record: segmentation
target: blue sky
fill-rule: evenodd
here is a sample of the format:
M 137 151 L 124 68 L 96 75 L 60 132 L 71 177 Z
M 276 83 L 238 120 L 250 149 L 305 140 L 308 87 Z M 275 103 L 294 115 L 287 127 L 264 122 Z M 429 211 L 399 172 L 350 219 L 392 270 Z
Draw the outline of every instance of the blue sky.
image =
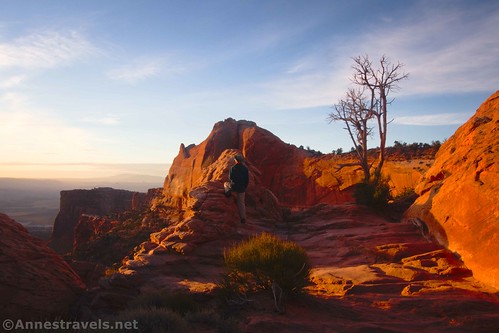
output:
M 56 165 L 60 173 L 61 166 L 88 165 L 158 164 L 160 172 L 177 155 L 180 143 L 199 143 L 206 138 L 215 123 L 228 117 L 251 120 L 280 137 L 283 141 L 328 153 L 340 147 L 348 151 L 352 145 L 341 124 L 329 124 L 326 119 L 332 105 L 342 98 L 350 85 L 352 57 L 367 53 L 375 61 L 384 53 L 394 62 L 402 62 L 410 76 L 392 96 L 395 100 L 389 111 L 392 120 L 387 141 L 426 142 L 446 139 L 471 116 L 483 101 L 499 88 L 499 1 L 378 1 L 374 0 L 322 1 L 215 1 L 154 1 L 102 0 L 96 1 L 0 0 L 0 169 L 0 176 L 13 176 L 22 164 L 23 168 Z

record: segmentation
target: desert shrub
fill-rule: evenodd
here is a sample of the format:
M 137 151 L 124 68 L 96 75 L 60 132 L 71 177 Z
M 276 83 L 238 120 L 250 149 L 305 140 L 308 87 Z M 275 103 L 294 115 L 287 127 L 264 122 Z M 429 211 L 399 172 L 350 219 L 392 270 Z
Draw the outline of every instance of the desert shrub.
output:
M 157 291 L 159 292 L 146 293 L 141 295 L 130 304 L 129 308 L 133 309 L 148 308 L 163 308 L 179 314 L 184 315 L 189 312 L 196 312 L 200 308 L 193 296 L 186 292 L 177 291 L 173 292 L 165 291 Z
M 131 309 L 123 311 L 115 318 L 113 320 L 121 322 L 137 322 L 137 326 L 140 332 L 157 333 L 169 333 L 167 332 L 175 333 L 190 332 L 189 324 L 181 315 L 165 308 L 138 308 L 136 309 Z
M 418 196 L 417 195 L 413 187 L 406 187 L 393 199 L 400 201 L 409 200 L 413 199 Z
M 392 198 L 390 191 L 389 178 L 383 177 L 374 177 L 368 182 L 360 183 L 356 185 L 354 193 L 355 198 L 357 203 L 369 206 L 376 209 L 382 209 L 386 207 L 388 203 Z
M 139 332 L 191 332 L 214 331 L 226 333 L 239 332 L 238 322 L 235 318 L 227 317 L 223 317 L 216 308 L 205 298 L 200 299 L 186 291 L 176 291 L 158 290 L 160 291 L 144 293 L 128 304 L 127 308 L 116 316 L 113 316 L 112 321 L 130 321 L 137 320 Z
M 205 309 L 198 312 L 187 313 L 184 318 L 192 325 L 196 325 L 197 331 L 200 331 L 200 329 L 209 327 L 210 328 L 216 329 L 217 332 L 224 333 L 240 332 L 239 326 L 236 318 L 229 317 L 224 319 L 221 314 L 214 310 L 215 309 L 209 308 L 211 309 Z
M 309 264 L 308 257 L 304 249 L 290 241 L 284 241 L 269 233 L 262 233 L 238 244 L 224 252 L 224 258 L 228 271 L 220 286 L 224 291 L 237 295 L 239 300 L 244 300 L 248 293 L 263 289 L 272 291 L 276 308 L 279 312 L 284 294 L 298 292 L 309 283 Z

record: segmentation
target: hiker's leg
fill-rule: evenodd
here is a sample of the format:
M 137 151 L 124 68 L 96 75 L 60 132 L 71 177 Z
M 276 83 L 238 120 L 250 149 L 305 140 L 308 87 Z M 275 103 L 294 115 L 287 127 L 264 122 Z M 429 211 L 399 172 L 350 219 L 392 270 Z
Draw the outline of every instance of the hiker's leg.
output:
M 245 221 L 246 219 L 245 197 L 245 192 L 241 192 L 243 193 L 237 193 L 237 203 L 240 217 L 241 221 Z
M 231 183 L 229 182 L 225 182 L 224 185 L 224 192 L 225 196 L 229 197 L 231 194 Z

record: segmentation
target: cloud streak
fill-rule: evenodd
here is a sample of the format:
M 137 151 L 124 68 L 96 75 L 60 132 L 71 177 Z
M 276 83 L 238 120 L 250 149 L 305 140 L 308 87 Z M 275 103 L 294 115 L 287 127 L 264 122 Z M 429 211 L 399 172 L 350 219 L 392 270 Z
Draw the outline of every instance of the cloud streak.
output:
M 54 31 L 43 31 L 15 39 L 9 43 L 7 42 L 0 43 L 0 68 L 46 69 L 68 64 L 78 59 L 94 55 L 99 52 L 96 47 L 76 31 L 71 31 L 63 33 Z
M 319 47 L 290 63 L 287 70 L 262 85 L 267 92 L 264 97 L 270 105 L 282 108 L 302 108 L 335 104 L 342 97 L 350 83 L 352 56 L 368 54 L 373 61 L 377 61 L 382 54 L 386 54 L 393 62 L 399 61 L 405 64 L 404 70 L 410 74 L 410 78 L 402 83 L 398 96 L 423 95 L 429 96 L 438 94 L 479 92 L 496 90 L 499 83 L 499 40 L 496 35 L 499 28 L 499 12 L 496 7 L 486 13 L 487 8 L 481 7 L 477 13 L 451 7 L 440 10 L 429 10 L 423 4 L 411 11 L 411 16 L 382 21 L 379 26 L 370 27 L 367 32 L 357 37 L 343 38 L 332 36 Z
M 6 80 L 0 81 L 0 88 L 3 89 L 9 89 L 14 88 L 19 86 L 26 80 L 27 76 L 25 75 L 16 75 L 8 78 Z
M 431 95 L 443 93 L 461 93 L 494 90 L 499 83 L 499 41 L 496 36 L 499 28 L 499 11 L 495 9 L 487 13 L 461 10 L 450 7 L 437 11 L 419 8 L 419 15 L 414 15 L 419 18 L 400 25 L 396 28 L 387 26 L 366 35 L 360 40 L 360 44 L 371 54 L 377 54 L 377 50 L 381 50 L 395 60 L 399 60 L 406 65 L 406 69 L 411 75 L 410 80 L 406 81 L 399 95 L 416 95 L 420 94 Z
M 469 117 L 469 115 L 462 113 L 445 113 L 441 114 L 428 115 L 410 116 L 406 116 L 396 117 L 393 122 L 395 124 L 405 125 L 422 126 L 431 126 L 454 125 L 460 125 L 467 121 Z
M 107 72 L 107 76 L 112 80 L 119 81 L 130 84 L 134 84 L 141 81 L 157 76 L 161 71 L 161 66 L 155 61 L 140 61 L 135 63 L 111 70 Z
M 167 55 L 163 56 L 156 56 L 140 57 L 134 60 L 129 61 L 128 63 L 119 67 L 109 70 L 106 74 L 109 79 L 127 84 L 133 85 L 146 80 L 157 77 L 167 77 L 183 73 L 187 71 L 188 66 L 182 63 L 172 55 Z

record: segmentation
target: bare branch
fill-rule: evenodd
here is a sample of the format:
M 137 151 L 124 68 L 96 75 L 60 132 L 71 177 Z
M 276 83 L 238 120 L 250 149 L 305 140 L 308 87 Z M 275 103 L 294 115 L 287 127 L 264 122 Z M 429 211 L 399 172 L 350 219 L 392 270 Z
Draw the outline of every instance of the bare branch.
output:
M 360 88 L 356 89 L 351 88 L 347 92 L 345 99 L 341 100 L 334 106 L 335 112 L 329 114 L 329 121 L 343 121 L 354 145 L 358 160 L 354 165 L 358 165 L 363 168 L 365 181 L 369 181 L 371 164 L 368 163 L 367 144 L 368 137 L 372 135 L 374 128 L 367 124 L 375 117 L 380 139 L 380 148 L 378 162 L 375 174 L 379 174 L 384 161 L 387 129 L 387 125 L 393 121 L 387 121 L 387 106 L 391 104 L 394 99 L 388 101 L 388 96 L 392 90 L 399 90 L 398 83 L 404 79 L 408 78 L 408 74 L 402 71 L 404 65 L 399 62 L 395 64 L 390 62 L 387 56 L 383 55 L 380 59 L 377 68 L 373 64 L 367 54 L 351 58 L 354 63 L 352 67 L 353 71 L 351 81 Z M 349 166 L 353 164 L 345 164 Z
M 360 162 L 353 162 L 351 163 L 339 164 L 336 169 L 337 172 L 341 170 L 345 167 L 360 166 L 362 166 Z

